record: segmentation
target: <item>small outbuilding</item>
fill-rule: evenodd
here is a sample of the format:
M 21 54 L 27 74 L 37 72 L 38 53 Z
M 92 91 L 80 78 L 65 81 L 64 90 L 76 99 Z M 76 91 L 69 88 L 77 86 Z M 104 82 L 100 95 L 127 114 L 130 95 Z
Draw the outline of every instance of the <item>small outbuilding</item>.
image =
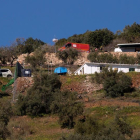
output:
M 67 72 L 67 68 L 65 67 L 57 67 L 56 69 L 55 67 L 54 73 L 61 74 L 66 74 Z
M 117 44 L 118 48 L 116 48 L 115 47 L 114 52 L 140 52 L 140 43 L 126 43 L 122 44 Z
M 111 69 L 116 70 L 119 72 L 121 71 L 125 73 L 132 71 L 139 72 L 140 72 L 140 65 L 136 64 L 135 65 L 127 64 L 121 64 L 105 63 L 86 63 L 84 64 L 73 73 L 76 75 L 90 74 L 94 74 L 96 72 L 100 73 L 101 72 L 102 72 L 103 67 L 113 68 Z

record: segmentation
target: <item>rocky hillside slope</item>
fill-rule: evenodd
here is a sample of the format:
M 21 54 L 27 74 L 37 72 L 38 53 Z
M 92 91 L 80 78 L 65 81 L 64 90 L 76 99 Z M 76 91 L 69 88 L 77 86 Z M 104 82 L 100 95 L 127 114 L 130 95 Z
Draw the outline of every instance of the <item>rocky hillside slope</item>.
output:
M 52 65 L 58 65 L 63 63 L 62 60 L 60 60 L 57 58 L 55 53 L 46 53 L 46 56 L 47 62 L 45 63 L 50 64 L 51 61 L 52 63 Z M 80 55 L 79 58 L 75 61 L 74 65 L 82 65 L 86 62 L 89 62 L 89 59 L 88 61 L 87 57 L 89 53 L 85 52 L 81 53 L 81 57 Z M 129 56 L 133 56 L 136 57 L 137 56 L 137 52 L 111 52 L 113 55 L 118 56 L 122 54 L 125 54 Z M 15 62 L 18 61 L 22 64 L 24 62 L 25 58 L 27 55 L 28 54 L 22 54 L 22 56 L 21 54 Z

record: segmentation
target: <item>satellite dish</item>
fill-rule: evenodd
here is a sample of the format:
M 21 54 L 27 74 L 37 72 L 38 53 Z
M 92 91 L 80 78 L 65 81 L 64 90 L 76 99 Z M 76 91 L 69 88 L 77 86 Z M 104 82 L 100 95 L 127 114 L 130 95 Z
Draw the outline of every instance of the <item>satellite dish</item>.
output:
M 55 38 L 51 40 L 55 43 L 58 42 L 58 39 Z

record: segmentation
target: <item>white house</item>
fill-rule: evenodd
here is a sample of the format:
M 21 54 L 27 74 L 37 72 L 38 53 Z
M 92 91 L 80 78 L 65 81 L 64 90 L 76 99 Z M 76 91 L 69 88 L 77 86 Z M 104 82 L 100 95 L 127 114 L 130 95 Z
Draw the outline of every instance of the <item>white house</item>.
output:
M 118 48 L 116 48 L 115 47 L 114 52 L 140 52 L 140 43 L 126 43 L 122 44 L 117 44 Z
M 116 70 L 119 72 L 121 71 L 125 73 L 132 71 L 139 72 L 140 72 L 140 65 L 136 64 L 135 65 L 127 64 L 121 64 L 105 63 L 86 63 L 84 64 L 73 73 L 76 75 L 90 74 L 94 74 L 96 72 L 100 73 L 102 71 L 103 67 L 113 68 L 111 69 Z

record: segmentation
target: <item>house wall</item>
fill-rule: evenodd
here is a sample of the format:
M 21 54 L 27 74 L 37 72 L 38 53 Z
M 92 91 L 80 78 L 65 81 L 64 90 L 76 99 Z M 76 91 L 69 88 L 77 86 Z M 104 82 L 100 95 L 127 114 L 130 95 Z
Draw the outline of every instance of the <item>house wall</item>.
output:
M 111 68 L 113 69 L 114 71 L 116 67 L 117 68 L 119 73 L 121 71 L 125 73 L 129 72 L 129 69 L 131 68 L 135 68 L 135 72 L 140 72 L 140 68 L 139 68 L 135 66 L 128 66 L 130 67 L 127 66 L 115 66 Z
M 126 73 L 129 72 L 129 68 L 126 68 L 118 67 L 118 72 L 122 71 L 122 72 Z
M 83 64 L 75 74 L 76 75 L 83 75 L 85 70 L 85 67 L 86 63 L 84 66 Z
M 91 65 L 87 65 L 87 63 L 84 68 L 86 68 L 84 70 L 84 74 L 94 74 L 96 72 L 100 72 L 100 66 Z
M 136 72 L 140 72 L 140 68 L 136 68 L 135 70 Z
M 114 70 L 117 70 L 119 73 L 121 71 L 125 73 L 129 72 L 129 68 L 126 66 L 112 66 L 113 71 Z
M 77 72 L 78 73 L 74 73 L 79 75 L 83 74 L 81 75 L 86 74 L 94 74 L 96 72 L 100 73 L 101 72 L 100 67 L 102 66 L 98 65 L 94 65 L 90 64 L 92 65 L 88 64 L 89 65 L 86 64 L 82 66 Z M 130 67 L 123 65 L 119 65 L 121 66 L 111 66 L 113 70 L 117 70 L 119 73 L 121 71 L 125 73 L 129 72 L 129 68 L 135 68 L 135 72 L 140 72 L 140 68 L 139 68 L 136 66 L 128 66 Z

